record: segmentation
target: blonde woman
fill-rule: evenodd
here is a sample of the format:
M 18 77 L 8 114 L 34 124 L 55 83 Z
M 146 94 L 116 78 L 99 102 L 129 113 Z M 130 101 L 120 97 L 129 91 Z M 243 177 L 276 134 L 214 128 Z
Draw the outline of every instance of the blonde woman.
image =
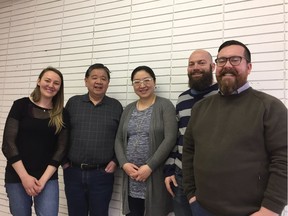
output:
M 11 214 L 15 216 L 28 216 L 32 214 L 31 206 L 34 201 L 35 214 L 43 216 L 58 216 L 59 193 L 57 169 L 66 153 L 68 136 L 68 116 L 63 107 L 64 100 L 63 85 L 63 77 L 60 71 L 52 67 L 48 67 L 41 72 L 38 78 L 36 86 L 30 97 L 26 97 L 16 100 L 13 104 L 7 118 L 4 130 L 2 150 L 7 159 L 7 163 L 5 175 L 5 185 Z

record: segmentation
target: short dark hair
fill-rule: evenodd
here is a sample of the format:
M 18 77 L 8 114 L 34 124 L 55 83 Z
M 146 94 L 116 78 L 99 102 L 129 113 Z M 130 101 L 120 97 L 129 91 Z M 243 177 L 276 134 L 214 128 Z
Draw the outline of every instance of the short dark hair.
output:
M 233 45 L 238 45 L 244 48 L 244 55 L 248 63 L 252 62 L 251 61 L 251 53 L 247 46 L 244 44 L 236 40 L 228 40 L 230 41 L 226 41 L 219 47 L 218 52 L 218 53 L 225 47 Z
M 131 80 L 132 82 L 135 75 L 138 71 L 144 70 L 146 72 L 152 77 L 154 81 L 156 81 L 156 77 L 154 72 L 150 67 L 146 66 L 139 66 L 135 68 L 131 74 Z
M 89 77 L 92 70 L 97 69 L 105 69 L 103 70 L 107 73 L 108 79 L 109 81 L 110 79 L 110 70 L 104 65 L 100 63 L 96 63 L 92 65 L 87 69 L 87 70 L 85 74 L 85 78 L 88 78 Z

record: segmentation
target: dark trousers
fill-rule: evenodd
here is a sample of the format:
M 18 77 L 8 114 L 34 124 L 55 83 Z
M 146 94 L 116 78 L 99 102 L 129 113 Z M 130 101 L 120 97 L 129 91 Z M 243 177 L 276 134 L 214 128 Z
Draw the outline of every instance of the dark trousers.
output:
M 197 203 L 197 199 L 196 201 L 190 204 L 190 206 L 192 213 L 193 216 L 214 216 L 213 214 L 209 212 L 200 205 L 198 201 Z
M 128 196 L 128 201 L 129 205 L 130 213 L 125 216 L 142 216 L 144 215 L 145 207 L 145 200 L 143 199 L 138 198 L 134 198 L 130 196 Z
M 173 198 L 173 208 L 175 216 L 192 216 L 192 214 L 189 203 L 187 197 L 184 192 L 182 181 L 183 183 L 182 171 L 179 169 L 181 168 L 176 167 L 175 173 L 175 177 L 178 185 L 178 187 L 175 187 L 173 183 L 171 185 L 173 191 L 175 195 Z
M 100 169 L 82 170 L 79 168 L 69 167 L 64 170 L 64 174 L 65 192 L 67 200 L 68 210 L 69 216 L 87 216 L 89 213 L 89 216 L 108 216 L 109 206 L 110 201 L 112 196 L 114 179 L 114 173 L 107 173 L 104 169 Z

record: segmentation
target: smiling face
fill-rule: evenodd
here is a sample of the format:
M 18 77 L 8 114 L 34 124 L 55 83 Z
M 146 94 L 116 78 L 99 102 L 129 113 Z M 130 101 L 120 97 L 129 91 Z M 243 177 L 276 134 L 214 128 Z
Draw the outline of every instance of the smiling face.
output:
M 144 70 L 138 70 L 133 77 L 133 81 L 141 81 L 139 82 L 135 82 L 137 83 L 133 84 L 134 92 L 141 98 L 149 98 L 153 96 L 154 95 L 155 83 L 155 82 L 148 72 L 147 72 Z
M 104 95 L 105 95 L 109 85 L 109 79 L 107 73 L 104 69 L 93 69 L 90 73 L 88 77 L 85 78 L 85 85 L 87 88 L 90 96 L 94 98 L 97 97 L 104 97 Z
M 221 92 L 225 95 L 229 95 L 231 94 L 242 86 L 247 82 L 247 78 L 250 73 L 252 68 L 252 64 L 247 62 L 247 61 L 244 57 L 244 49 L 242 46 L 236 45 L 232 45 L 225 47 L 218 52 L 217 58 L 228 58 L 232 56 L 238 56 L 242 57 L 242 59 L 239 65 L 235 66 L 231 65 L 231 64 L 228 59 L 226 63 L 224 66 L 217 66 L 216 69 L 216 76 L 219 86 Z
M 215 64 L 212 62 L 212 58 L 210 54 L 207 51 L 203 50 L 196 50 L 190 55 L 187 69 L 189 81 L 189 87 L 196 90 L 201 91 L 207 88 L 211 85 L 212 85 L 213 80 L 213 76 L 212 72 L 213 72 L 215 68 Z
M 56 73 L 53 71 L 49 71 L 51 70 L 47 71 L 46 71 L 40 79 L 39 77 L 37 84 L 39 87 L 41 95 L 41 97 L 49 98 L 53 98 L 58 92 L 61 86 L 62 81 L 60 76 Z

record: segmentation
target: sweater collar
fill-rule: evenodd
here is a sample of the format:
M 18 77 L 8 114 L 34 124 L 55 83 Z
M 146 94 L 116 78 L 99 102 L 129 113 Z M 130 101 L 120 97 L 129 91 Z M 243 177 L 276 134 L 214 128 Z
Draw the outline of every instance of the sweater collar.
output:
M 245 84 L 232 93 L 232 95 L 235 94 L 239 94 L 248 89 L 249 87 L 250 89 L 250 86 L 248 82 L 245 83 Z M 219 90 L 219 94 L 222 95 L 224 94 Z

